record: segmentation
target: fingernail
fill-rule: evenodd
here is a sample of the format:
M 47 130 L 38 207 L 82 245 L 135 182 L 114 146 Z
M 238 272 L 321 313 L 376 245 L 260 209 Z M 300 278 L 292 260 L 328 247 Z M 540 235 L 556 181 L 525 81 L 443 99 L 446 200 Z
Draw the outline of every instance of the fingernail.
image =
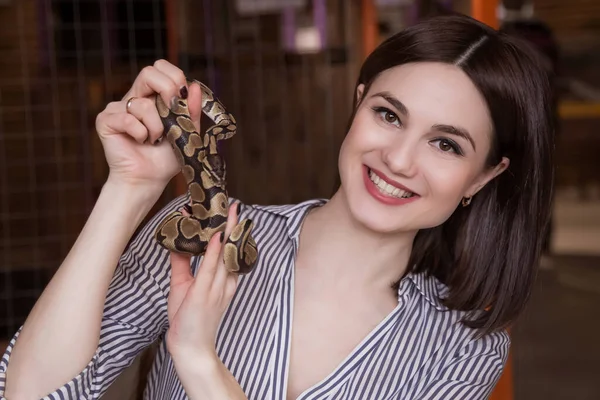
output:
M 188 90 L 186 86 L 182 86 L 180 90 L 180 97 L 183 99 L 187 99 L 188 95 Z
M 220 238 L 220 242 L 222 243 L 224 239 L 224 232 L 221 232 Z
M 176 107 L 178 100 L 178 99 L 175 95 L 173 98 L 172 96 L 171 103 L 171 110 L 172 110 Z

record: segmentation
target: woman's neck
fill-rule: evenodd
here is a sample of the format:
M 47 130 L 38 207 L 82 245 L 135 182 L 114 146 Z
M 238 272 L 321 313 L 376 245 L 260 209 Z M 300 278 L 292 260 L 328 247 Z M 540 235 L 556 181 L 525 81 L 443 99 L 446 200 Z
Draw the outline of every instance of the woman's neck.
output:
M 325 282 L 332 281 L 337 285 L 370 288 L 376 289 L 389 288 L 391 284 L 401 278 L 405 273 L 413 242 L 416 232 L 404 232 L 392 234 L 385 234 L 369 230 L 353 218 L 342 192 L 338 192 L 323 206 L 313 208 L 305 218 L 300 235 L 299 258 L 302 268 L 311 269 L 311 274 Z

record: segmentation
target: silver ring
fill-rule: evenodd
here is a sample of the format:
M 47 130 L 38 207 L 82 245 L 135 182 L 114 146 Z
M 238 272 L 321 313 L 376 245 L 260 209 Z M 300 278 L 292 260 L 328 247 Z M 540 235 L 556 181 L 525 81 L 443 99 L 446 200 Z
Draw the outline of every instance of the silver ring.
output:
M 129 111 L 133 100 L 137 98 L 134 96 L 129 98 L 126 104 L 126 110 L 129 114 L 130 111 Z

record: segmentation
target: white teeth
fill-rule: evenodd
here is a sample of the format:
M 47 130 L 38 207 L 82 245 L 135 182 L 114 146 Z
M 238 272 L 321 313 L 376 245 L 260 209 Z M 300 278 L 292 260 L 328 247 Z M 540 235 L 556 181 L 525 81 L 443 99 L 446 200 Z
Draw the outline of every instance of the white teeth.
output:
M 369 170 L 369 176 L 370 178 L 382 193 L 387 195 L 399 198 L 408 198 L 413 196 L 414 194 L 408 191 L 405 191 L 395 187 L 387 183 L 381 178 L 371 170 Z

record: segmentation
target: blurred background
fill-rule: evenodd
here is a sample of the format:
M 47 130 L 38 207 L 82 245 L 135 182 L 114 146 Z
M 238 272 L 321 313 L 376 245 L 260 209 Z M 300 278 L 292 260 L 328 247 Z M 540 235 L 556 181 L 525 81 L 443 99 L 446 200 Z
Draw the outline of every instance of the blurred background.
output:
M 141 69 L 163 57 L 212 88 L 238 121 L 238 134 L 223 146 L 228 165 L 230 194 L 248 203 L 282 204 L 331 195 L 336 182 L 338 148 L 345 134 L 358 68 L 368 53 L 384 38 L 422 19 L 449 12 L 461 12 L 526 40 L 547 57 L 548 68 L 556 72 L 556 108 L 559 125 L 556 150 L 557 183 L 552 229 L 534 293 L 526 313 L 511 330 L 513 344 L 509 364 L 493 395 L 493 399 L 600 399 L 600 105 L 600 0 L 445 0 L 0 0 L 0 342 L 3 351 L 75 240 L 108 174 L 101 145 L 94 131 L 95 117 L 111 101 L 121 99 Z M 110 399 L 139 399 L 154 350 L 150 347 L 126 370 L 103 398 Z M 181 179 L 173 180 L 153 211 L 186 190 Z

